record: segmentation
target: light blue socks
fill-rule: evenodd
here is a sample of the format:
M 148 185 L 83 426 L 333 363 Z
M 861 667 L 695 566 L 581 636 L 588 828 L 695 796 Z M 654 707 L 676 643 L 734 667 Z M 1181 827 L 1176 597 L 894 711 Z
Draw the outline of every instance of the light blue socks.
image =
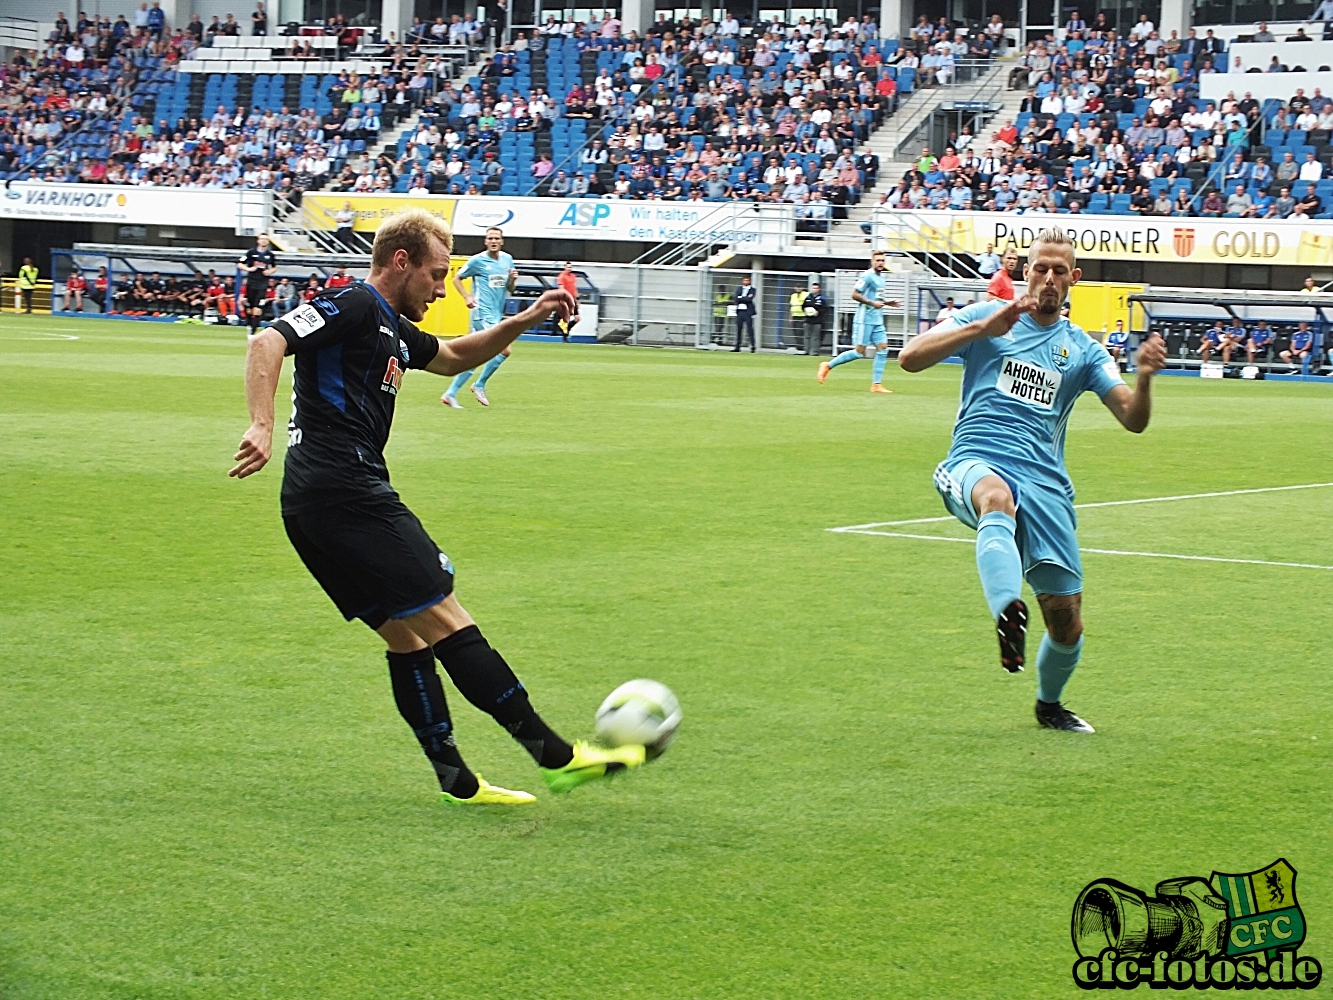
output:
M 1012 517 L 997 510 L 982 516 L 978 522 L 976 546 L 976 559 L 983 590 L 993 618 L 997 619 L 1009 604 L 1020 597 L 1022 584 L 1021 562 L 1015 539 L 1016 520 Z
M 477 388 L 484 390 L 487 381 L 506 359 L 506 355 L 499 354 L 486 363 L 481 370 L 481 374 L 476 383 Z
M 881 384 L 886 366 L 888 357 L 886 348 L 885 350 L 876 350 L 873 361 L 873 375 L 872 384 Z
M 1074 645 L 1065 645 L 1055 642 L 1046 634 L 1041 644 L 1037 659 L 1037 699 L 1050 703 L 1059 701 L 1063 690 L 1079 661 L 1083 644 L 1082 635 Z
M 446 392 L 445 395 L 452 397 L 456 397 L 458 393 L 466 386 L 475 369 L 470 369 L 456 375 Z
M 854 361 L 862 359 L 862 355 L 853 349 L 849 349 L 834 357 L 829 363 L 830 368 Z

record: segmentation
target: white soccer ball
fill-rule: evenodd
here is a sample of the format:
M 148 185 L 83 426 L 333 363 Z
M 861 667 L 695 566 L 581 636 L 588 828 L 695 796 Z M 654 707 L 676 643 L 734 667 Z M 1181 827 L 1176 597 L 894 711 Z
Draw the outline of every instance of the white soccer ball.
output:
M 595 726 L 598 739 L 610 746 L 641 744 L 645 746 L 649 757 L 655 757 L 665 751 L 680 725 L 682 714 L 678 699 L 666 686 L 653 680 L 637 679 L 622 684 L 606 698 L 596 713 Z

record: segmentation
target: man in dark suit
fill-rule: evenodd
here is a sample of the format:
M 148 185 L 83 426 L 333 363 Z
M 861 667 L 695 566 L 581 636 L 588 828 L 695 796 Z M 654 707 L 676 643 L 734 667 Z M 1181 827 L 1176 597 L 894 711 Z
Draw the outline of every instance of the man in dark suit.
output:
M 748 332 L 751 353 L 756 351 L 756 343 L 754 329 L 754 317 L 756 306 L 756 290 L 752 285 L 749 275 L 742 277 L 742 283 L 736 290 L 733 296 L 733 303 L 736 315 L 736 344 L 732 352 L 741 352 L 746 333 Z

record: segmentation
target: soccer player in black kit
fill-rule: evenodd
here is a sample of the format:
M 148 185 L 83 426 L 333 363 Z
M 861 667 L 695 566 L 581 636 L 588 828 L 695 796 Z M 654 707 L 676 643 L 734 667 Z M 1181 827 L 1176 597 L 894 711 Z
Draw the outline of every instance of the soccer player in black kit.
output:
M 531 794 L 492 786 L 467 767 L 458 749 L 435 659 L 439 660 L 462 695 L 505 728 L 534 758 L 549 789 L 558 792 L 644 762 L 645 749 L 637 745 L 608 750 L 561 739 L 532 708 L 527 691 L 455 597 L 453 566 L 391 487 L 383 453 L 405 369 L 415 368 L 450 377 L 496 356 L 523 332 L 553 315 L 567 320 L 576 306 L 566 290 L 548 290 L 527 309 L 488 328 L 445 343 L 415 327 L 432 301 L 445 295 L 453 237 L 447 223 L 416 209 L 393 217 L 376 233 L 367 281 L 321 292 L 249 340 L 245 387 L 252 423 L 243 438 L 230 475 L 241 479 L 260 471 L 271 457 L 275 396 L 284 355 L 295 355 L 294 399 L 281 495 L 283 524 L 298 555 L 347 620 L 358 617 L 385 640 L 392 689 L 398 709 L 416 735 L 437 776 L 445 803 L 521 805 L 535 800 Z
M 246 275 L 240 308 L 244 310 L 252 336 L 255 334 L 262 320 L 268 278 L 276 269 L 277 263 L 275 254 L 269 249 L 269 237 L 262 233 L 257 240 L 257 246 L 248 251 L 241 259 L 238 266 Z

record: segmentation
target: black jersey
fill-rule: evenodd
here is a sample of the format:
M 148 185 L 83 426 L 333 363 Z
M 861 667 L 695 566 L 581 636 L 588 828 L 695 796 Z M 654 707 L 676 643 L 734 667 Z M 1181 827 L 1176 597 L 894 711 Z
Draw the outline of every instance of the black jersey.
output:
M 266 284 L 269 276 L 265 273 L 266 269 L 276 267 L 276 255 L 270 250 L 261 251 L 257 247 L 251 249 L 241 258 L 240 263 L 244 267 L 249 268 L 257 264 L 262 265 L 254 270 L 246 270 L 246 284 Z
M 274 322 L 295 358 L 294 394 L 282 491 L 282 508 L 284 515 L 374 494 L 393 493 L 383 453 L 390 432 L 396 397 L 405 368 L 425 368 L 437 355 L 440 342 L 397 314 L 372 287 L 361 282 L 322 293 Z

